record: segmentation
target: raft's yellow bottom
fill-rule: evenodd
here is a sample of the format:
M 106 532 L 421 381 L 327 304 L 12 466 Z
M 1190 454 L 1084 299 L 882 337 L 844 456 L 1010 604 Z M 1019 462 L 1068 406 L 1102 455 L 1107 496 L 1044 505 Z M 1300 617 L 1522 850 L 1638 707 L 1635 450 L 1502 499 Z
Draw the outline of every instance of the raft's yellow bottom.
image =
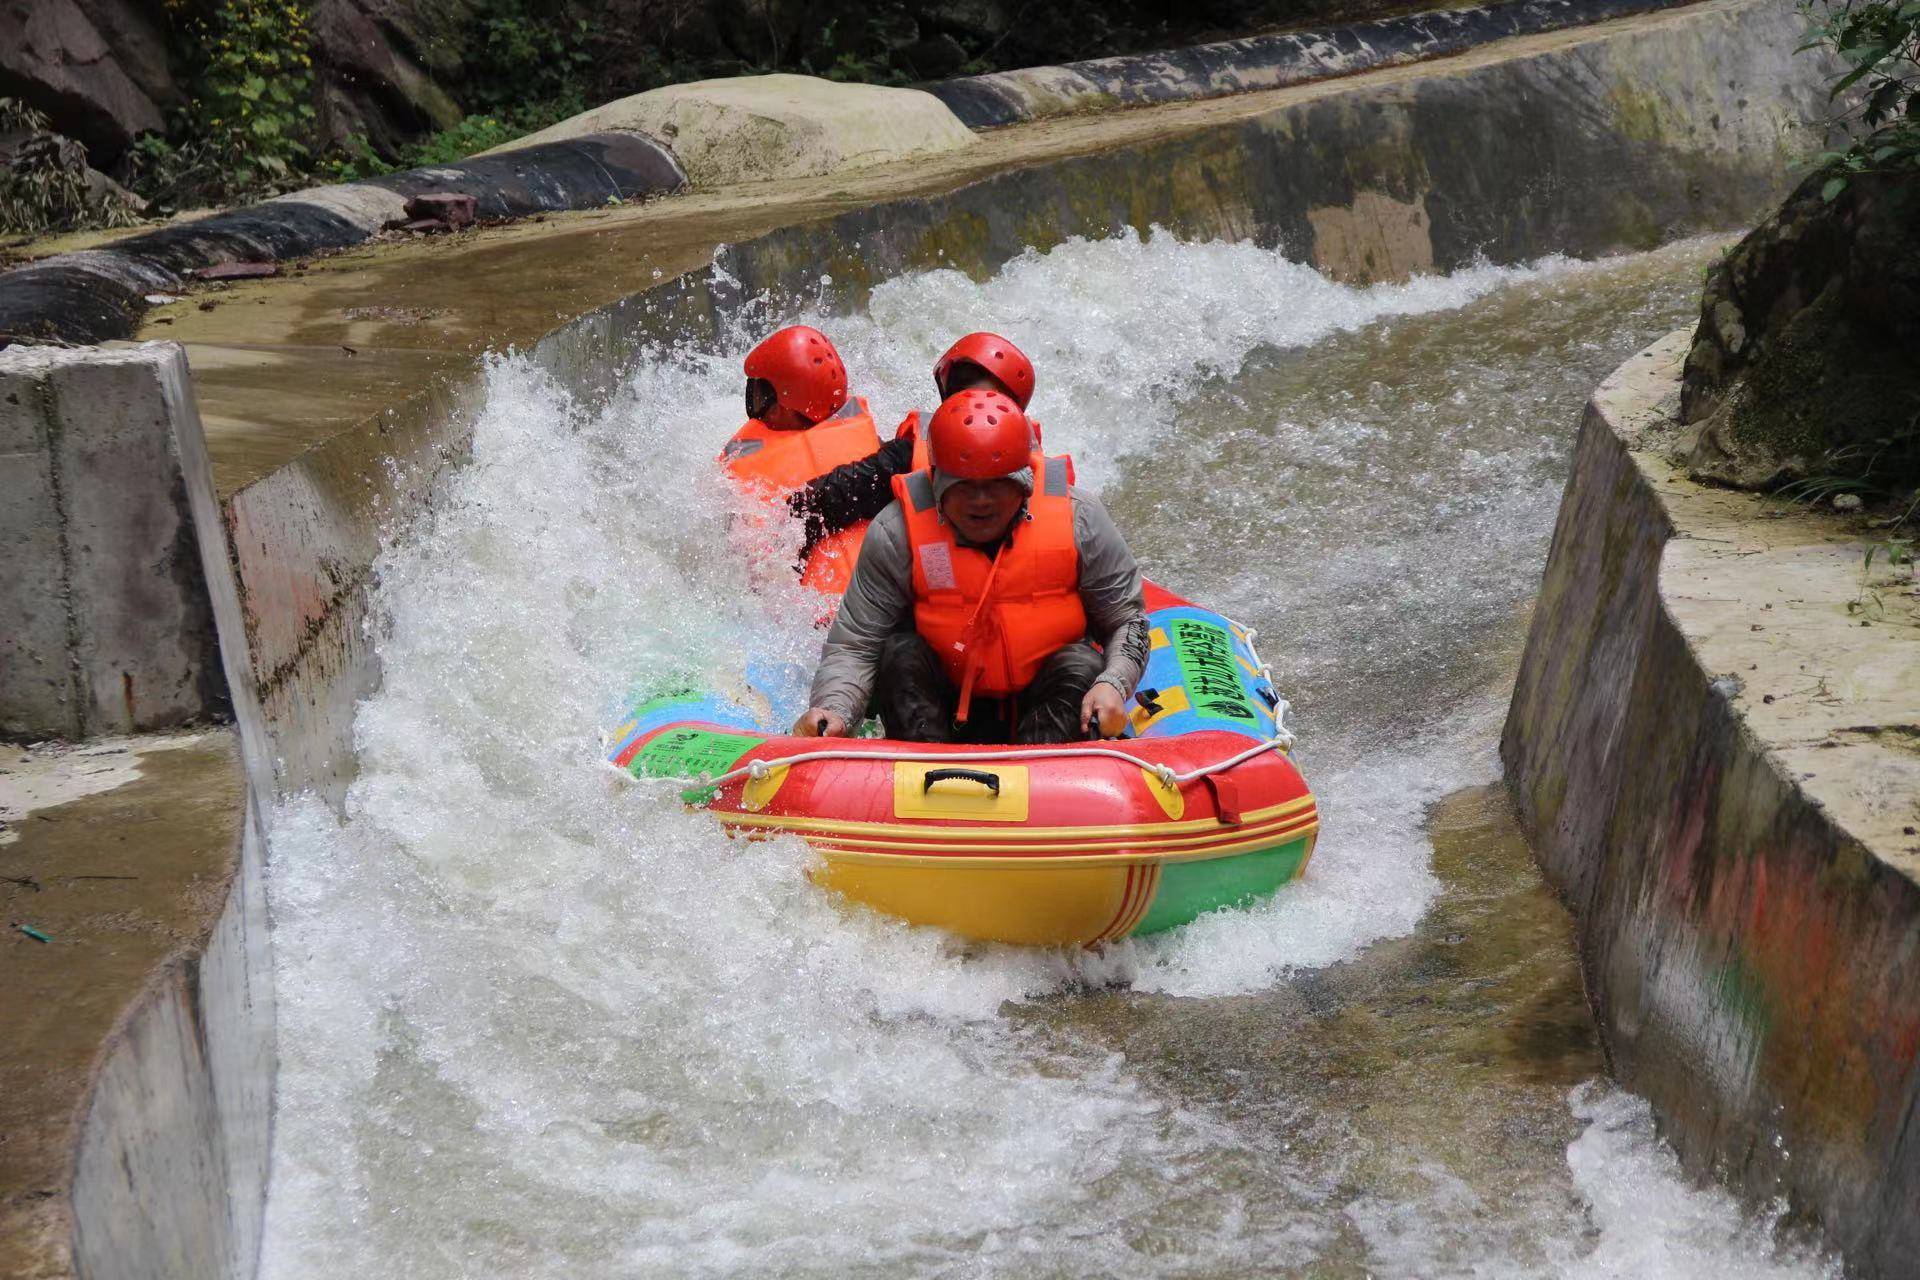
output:
M 1076 859 L 851 859 L 826 850 L 811 874 L 815 882 L 857 903 L 914 924 L 935 926 L 972 939 L 1022 945 L 1090 945 L 1173 927 L 1215 908 L 1244 905 L 1267 895 L 1305 870 L 1317 835 L 1317 824 L 1289 831 L 1271 847 L 1208 859 L 1143 857 L 1076 864 Z

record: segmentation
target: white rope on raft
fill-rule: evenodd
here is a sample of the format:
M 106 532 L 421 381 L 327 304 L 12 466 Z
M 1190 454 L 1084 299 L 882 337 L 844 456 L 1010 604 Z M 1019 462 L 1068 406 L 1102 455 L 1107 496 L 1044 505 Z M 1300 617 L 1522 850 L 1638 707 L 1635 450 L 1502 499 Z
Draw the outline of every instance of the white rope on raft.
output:
M 1033 746 L 997 750 L 940 753 L 916 752 L 859 751 L 844 749 L 822 749 L 762 760 L 757 760 L 714 777 L 702 772 L 696 780 L 701 787 L 719 787 L 743 777 L 761 780 L 775 770 L 806 763 L 832 760 L 925 763 L 957 763 L 1020 760 L 1055 757 L 1083 759 L 1092 755 L 1120 760 L 1146 770 L 1165 786 L 1176 787 L 1233 767 L 1270 750 L 1287 751 L 1295 742 L 1294 735 L 1285 731 L 1219 761 L 1179 773 L 1167 764 L 1151 764 L 1134 755 L 1108 747 L 1086 746 L 1061 747 Z M 621 777 L 633 778 L 629 772 L 607 762 Z
M 715 777 L 699 776 L 701 786 L 720 786 L 743 777 L 762 779 L 775 770 L 805 763 L 829 760 L 880 760 L 889 762 L 934 763 L 984 762 L 1056 757 L 1082 759 L 1093 756 L 1117 759 L 1140 767 L 1155 776 L 1164 786 L 1173 787 L 1223 771 L 1269 750 L 1287 750 L 1294 742 L 1293 734 L 1283 733 L 1217 762 L 1179 773 L 1166 764 L 1151 764 L 1134 755 L 1108 747 L 1076 746 L 1072 749 L 1044 746 L 950 753 L 857 751 L 842 749 L 817 750 L 764 760 L 756 760 Z
M 985 762 L 1057 757 L 1085 758 L 1095 756 L 1117 759 L 1143 768 L 1166 787 L 1174 788 L 1233 767 L 1270 750 L 1288 751 L 1295 744 L 1295 736 L 1285 728 L 1289 703 L 1278 698 L 1272 710 L 1277 735 L 1222 760 L 1180 773 L 1165 764 L 1150 764 L 1136 756 L 1112 748 L 1077 745 L 1070 747 L 1032 746 L 999 750 L 945 753 L 866 751 L 822 749 L 764 760 L 755 760 L 715 777 L 702 771 L 695 780 L 700 787 L 718 787 L 745 777 L 764 780 L 772 771 L 805 763 L 835 760 L 877 760 L 893 763 L 934 763 Z M 1271 666 L 1262 662 L 1253 644 L 1257 631 L 1244 627 L 1241 637 L 1258 665 L 1255 672 L 1272 684 Z M 634 780 L 633 775 L 609 761 L 604 762 L 623 778 Z M 608 739 L 602 734 L 603 755 Z

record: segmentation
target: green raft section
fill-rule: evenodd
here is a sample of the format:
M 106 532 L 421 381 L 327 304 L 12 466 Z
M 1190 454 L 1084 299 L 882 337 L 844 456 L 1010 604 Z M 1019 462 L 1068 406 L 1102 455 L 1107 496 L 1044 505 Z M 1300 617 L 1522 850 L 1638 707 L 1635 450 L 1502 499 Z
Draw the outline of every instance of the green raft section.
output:
M 1144 916 L 1131 931 L 1130 937 L 1150 934 L 1178 927 L 1216 909 L 1245 907 L 1270 896 L 1299 875 L 1311 851 L 1311 836 L 1294 836 L 1276 847 L 1201 861 L 1163 864 L 1158 889 Z

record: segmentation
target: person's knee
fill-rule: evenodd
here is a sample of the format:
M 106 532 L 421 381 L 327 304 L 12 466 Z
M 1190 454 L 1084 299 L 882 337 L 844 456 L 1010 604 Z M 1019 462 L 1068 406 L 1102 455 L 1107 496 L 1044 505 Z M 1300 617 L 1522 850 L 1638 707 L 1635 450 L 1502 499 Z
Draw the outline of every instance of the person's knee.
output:
M 884 643 L 879 658 L 874 701 L 889 736 L 914 741 L 945 741 L 951 736 L 952 688 L 930 647 L 917 632 L 907 631 L 890 636 Z
M 1036 677 L 1036 684 L 1045 684 L 1049 690 L 1074 691 L 1076 697 L 1084 694 L 1104 669 L 1104 659 L 1098 650 L 1090 643 L 1083 641 L 1062 647 L 1049 657 Z

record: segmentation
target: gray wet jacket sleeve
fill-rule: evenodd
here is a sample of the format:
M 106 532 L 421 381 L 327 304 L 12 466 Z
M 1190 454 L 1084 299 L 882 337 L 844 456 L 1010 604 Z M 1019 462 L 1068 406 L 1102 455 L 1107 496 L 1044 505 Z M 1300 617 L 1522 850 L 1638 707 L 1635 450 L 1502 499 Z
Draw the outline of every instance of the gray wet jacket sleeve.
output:
M 896 502 L 883 510 L 869 525 L 846 593 L 823 646 L 822 656 L 811 686 L 810 705 L 840 714 L 851 727 L 863 717 L 874 684 L 882 648 L 890 634 L 912 627 L 911 553 L 902 510 Z
M 851 726 L 863 716 L 876 679 L 879 657 L 889 635 L 912 627 L 911 551 L 903 514 L 897 503 L 886 508 L 870 525 L 845 596 L 825 641 L 810 693 L 810 705 L 841 715 Z M 1097 496 L 1075 488 L 1075 535 L 1080 564 L 1079 589 L 1087 615 L 1089 636 L 1102 646 L 1106 662 L 1097 680 L 1111 684 L 1124 698 L 1132 693 L 1144 669 L 1149 641 L 1143 603 L 1143 580 L 1133 555 Z
M 1145 616 L 1143 578 L 1133 554 L 1098 497 L 1076 487 L 1069 490 L 1075 503 L 1075 532 L 1079 561 L 1079 588 L 1091 638 L 1101 646 L 1106 664 L 1096 681 L 1109 683 L 1124 699 L 1134 691 L 1144 671 L 1149 649 L 1149 630 Z

